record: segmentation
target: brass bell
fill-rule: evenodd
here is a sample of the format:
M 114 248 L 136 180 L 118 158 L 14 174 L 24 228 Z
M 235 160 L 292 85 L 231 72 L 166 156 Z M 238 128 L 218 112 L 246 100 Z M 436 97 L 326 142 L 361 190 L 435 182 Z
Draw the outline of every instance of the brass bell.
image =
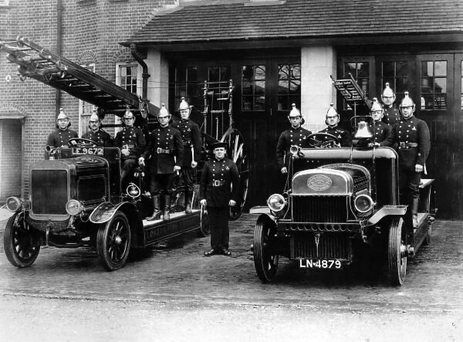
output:
M 130 197 L 135 198 L 139 196 L 141 192 L 139 188 L 134 183 L 130 183 L 127 189 L 127 193 Z
M 355 134 L 355 138 L 361 139 L 366 138 L 372 138 L 373 136 L 366 121 L 359 121 L 357 130 Z

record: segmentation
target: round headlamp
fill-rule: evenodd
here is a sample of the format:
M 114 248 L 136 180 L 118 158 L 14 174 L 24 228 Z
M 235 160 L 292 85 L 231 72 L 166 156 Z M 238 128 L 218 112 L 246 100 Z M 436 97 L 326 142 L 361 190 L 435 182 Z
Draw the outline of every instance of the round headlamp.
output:
M 363 194 L 358 196 L 354 199 L 354 206 L 357 211 L 361 213 L 366 213 L 373 209 L 374 203 L 371 197 L 367 195 Z
M 274 194 L 270 196 L 267 201 L 267 204 L 271 211 L 278 212 L 282 210 L 283 210 L 287 203 L 284 197 L 280 194 Z
M 5 204 L 7 209 L 12 212 L 16 212 L 19 209 L 23 207 L 23 203 L 20 198 L 16 197 L 8 197 Z
M 72 199 L 67 202 L 65 207 L 66 211 L 69 215 L 74 216 L 80 214 L 84 209 L 83 205 L 78 201 L 73 199 Z

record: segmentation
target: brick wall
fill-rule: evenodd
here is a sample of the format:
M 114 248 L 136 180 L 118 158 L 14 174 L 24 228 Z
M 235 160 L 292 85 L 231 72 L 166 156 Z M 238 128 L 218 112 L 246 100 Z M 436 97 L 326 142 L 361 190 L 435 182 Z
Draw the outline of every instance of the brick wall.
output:
M 129 51 L 117 43 L 124 41 L 135 31 L 140 28 L 159 10 L 167 6 L 177 6 L 178 0 L 62 0 L 62 55 L 79 64 L 95 63 L 95 72 L 111 81 L 115 81 L 116 62 L 132 60 Z M 23 82 L 17 77 L 16 66 L 7 62 L 5 52 L 0 52 L 0 119 L 16 115 L 24 115 L 23 160 L 22 176 L 24 180 L 22 192 L 26 196 L 29 190 L 28 171 L 30 164 L 43 158 L 47 136 L 55 127 L 55 120 L 57 109 L 56 90 L 35 80 L 27 79 Z M 57 5 L 59 0 L 10 0 L 8 7 L 0 7 L 0 40 L 6 41 L 20 34 L 51 51 L 56 51 L 57 43 Z M 64 108 L 76 131 L 78 127 L 79 100 L 61 91 L 59 96 L 60 106 Z M 11 75 L 11 79 L 8 83 L 4 77 Z

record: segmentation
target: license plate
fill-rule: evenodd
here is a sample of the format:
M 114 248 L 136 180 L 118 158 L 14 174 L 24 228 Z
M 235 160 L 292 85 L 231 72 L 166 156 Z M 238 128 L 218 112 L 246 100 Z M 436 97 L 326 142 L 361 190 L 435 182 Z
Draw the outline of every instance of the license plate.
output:
M 78 155 L 104 155 L 104 151 L 103 147 L 73 147 L 72 150 L 73 154 Z
M 299 259 L 299 267 L 302 268 L 309 268 L 330 269 L 340 269 L 342 268 L 342 264 L 340 260 L 332 259 Z

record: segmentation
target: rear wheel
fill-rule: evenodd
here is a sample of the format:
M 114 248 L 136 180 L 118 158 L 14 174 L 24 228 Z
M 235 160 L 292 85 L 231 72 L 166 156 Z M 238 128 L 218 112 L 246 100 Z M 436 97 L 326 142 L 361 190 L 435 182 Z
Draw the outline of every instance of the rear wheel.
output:
M 25 221 L 23 212 L 19 212 L 10 217 L 5 227 L 4 236 L 4 250 L 8 260 L 13 265 L 19 268 L 30 267 L 36 260 L 40 250 L 40 244 L 39 233 L 33 230 L 29 224 Z
M 399 286 L 403 284 L 406 275 L 407 261 L 407 249 L 405 243 L 405 236 L 403 228 L 403 218 L 393 218 L 390 227 L 389 231 L 388 250 L 388 277 L 391 285 L 395 286 Z
M 256 272 L 260 280 L 265 283 L 272 281 L 274 278 L 278 269 L 279 255 L 272 253 L 270 246 L 273 239 L 275 239 L 276 227 L 273 221 L 267 218 L 263 219 L 259 218 L 254 231 L 254 238 L 253 249 L 254 261 Z
M 97 235 L 97 253 L 101 263 L 104 268 L 109 271 L 113 271 L 122 268 L 125 264 L 129 253 L 131 241 L 131 233 L 129 224 L 126 215 L 120 211 L 115 213 L 115 214 L 107 223 L 100 225 Z
M 210 235 L 210 229 L 208 215 L 207 211 L 205 207 L 206 206 L 201 206 L 200 209 L 200 225 L 199 234 L 201 237 L 205 237 Z

